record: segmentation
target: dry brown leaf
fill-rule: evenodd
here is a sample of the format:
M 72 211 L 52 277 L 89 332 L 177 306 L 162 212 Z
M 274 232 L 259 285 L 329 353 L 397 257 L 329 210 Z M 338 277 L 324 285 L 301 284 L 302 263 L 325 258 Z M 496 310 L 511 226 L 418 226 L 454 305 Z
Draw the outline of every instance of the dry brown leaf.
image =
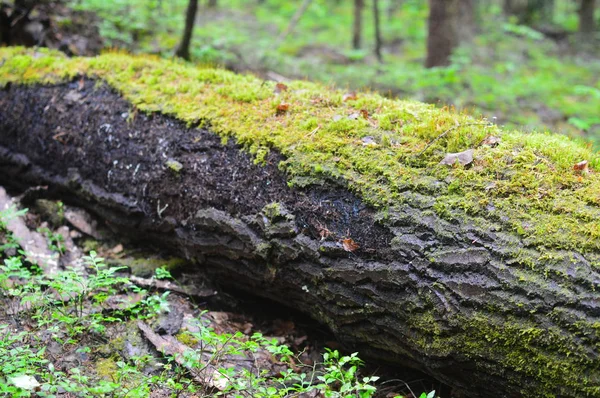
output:
M 366 109 L 362 109 L 361 108 L 360 113 L 363 118 L 368 120 L 369 118 L 369 113 Z
M 463 152 L 455 153 L 448 153 L 440 163 L 440 164 L 445 165 L 451 166 L 455 165 L 457 161 L 461 165 L 465 166 L 473 162 L 473 157 L 474 151 L 473 149 L 469 149 Z
M 482 141 L 482 145 L 495 146 L 497 146 L 501 141 L 502 140 L 498 137 L 494 136 L 488 136 Z
M 573 170 L 577 171 L 583 174 L 589 173 L 589 162 L 586 160 L 584 160 L 578 163 L 573 166 Z
M 289 109 L 290 105 L 289 103 L 281 103 L 277 106 L 276 113 L 277 115 L 281 115 L 286 113 Z
M 348 252 L 352 252 L 356 251 L 359 247 L 359 246 L 353 239 L 349 238 L 346 238 L 341 240 L 342 246 L 344 250 Z
M 347 92 L 349 93 L 344 94 L 342 98 L 344 102 L 350 100 L 358 100 L 357 93 L 353 91 L 351 92 Z
M 274 93 L 277 94 L 288 90 L 288 86 L 282 83 L 277 83 L 274 89 Z

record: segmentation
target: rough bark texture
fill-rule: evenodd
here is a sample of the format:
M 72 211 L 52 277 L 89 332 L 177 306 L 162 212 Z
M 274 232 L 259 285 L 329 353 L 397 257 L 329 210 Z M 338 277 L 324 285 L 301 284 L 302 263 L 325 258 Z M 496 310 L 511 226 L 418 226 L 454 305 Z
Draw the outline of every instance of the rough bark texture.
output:
M 432 198 L 406 191 L 406 202 L 381 218 L 342 186 L 330 183 L 292 190 L 277 167 L 280 156 L 271 152 L 265 166 L 258 166 L 231 141 L 224 146 L 219 137 L 157 114 L 132 116 L 130 105 L 104 86 L 88 81 L 81 87 L 78 81 L 51 87 L 8 87 L 0 93 L 0 183 L 23 188 L 43 183 L 54 194 L 94 212 L 116 228 L 189 257 L 222 284 L 258 294 L 302 310 L 330 327 L 339 338 L 359 350 L 363 356 L 419 368 L 454 387 L 454 396 L 485 397 L 550 396 L 600 396 L 598 362 L 600 302 L 594 289 L 600 284 L 600 273 L 578 252 L 539 252 L 508 233 L 498 232 L 493 223 L 483 225 L 466 219 L 455 223 L 442 220 L 431 211 Z M 343 237 L 352 237 L 361 247 L 354 252 L 347 252 L 338 241 Z M 546 274 L 543 278 L 535 267 L 523 267 L 527 259 L 542 259 Z M 173 160 L 183 166 L 178 172 Z
M 186 12 L 185 26 L 184 29 L 181 43 L 180 44 L 176 51 L 177 56 L 187 60 L 191 59 L 189 50 L 193 33 L 193 29 L 195 22 L 197 12 L 198 4 L 198 0 L 189 0 L 188 6 Z
M 439 66 L 444 66 L 449 65 L 452 52 L 459 43 L 460 7 L 460 0 L 429 0 L 430 10 L 428 24 L 427 57 L 424 65 L 429 68 Z

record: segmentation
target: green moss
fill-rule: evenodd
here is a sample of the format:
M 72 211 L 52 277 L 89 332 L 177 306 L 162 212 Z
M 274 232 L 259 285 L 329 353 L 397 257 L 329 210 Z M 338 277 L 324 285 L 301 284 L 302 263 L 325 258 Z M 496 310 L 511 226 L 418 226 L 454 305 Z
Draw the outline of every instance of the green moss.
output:
M 170 159 L 166 161 L 165 164 L 173 173 L 178 174 L 183 169 L 183 165 L 179 162 L 175 160 L 171 159 Z
M 117 380 L 116 374 L 118 369 L 116 361 L 112 358 L 107 358 L 105 359 L 101 359 L 96 362 L 96 373 L 102 378 L 111 381 Z
M 158 257 L 148 254 L 147 256 L 139 255 L 141 256 L 136 258 L 132 257 L 126 257 L 118 259 L 110 259 L 111 265 L 114 264 L 120 266 L 125 266 L 130 268 L 133 275 L 141 277 L 150 277 L 154 275 L 156 269 L 164 266 L 166 270 L 171 271 L 175 270 L 187 264 L 187 261 L 183 259 L 175 257 L 167 258 Z
M 189 333 L 185 331 L 184 331 L 177 333 L 175 337 L 181 343 L 189 347 L 194 347 L 199 341 Z
M 468 317 L 462 316 L 453 319 L 453 333 L 446 333 L 440 329 L 436 314 L 431 310 L 412 316 L 409 322 L 415 333 L 411 334 L 413 344 L 417 345 L 422 352 L 437 356 L 448 355 L 457 358 L 465 357 L 473 359 L 484 357 L 496 360 L 498 364 L 475 362 L 482 367 L 497 366 L 496 371 L 504 373 L 509 369 L 515 371 L 511 380 L 516 386 L 521 386 L 523 395 L 529 397 L 554 397 L 577 392 L 582 396 L 598 396 L 600 390 L 597 386 L 600 381 L 598 377 L 598 362 L 593 352 L 588 351 L 579 343 L 577 335 L 568 336 L 557 329 L 541 329 L 534 322 L 510 317 L 494 319 L 487 313 L 475 313 Z M 597 334 L 597 325 L 580 325 L 582 336 L 593 332 Z M 531 380 L 537 381 L 530 385 Z
M 149 112 L 158 111 L 172 115 L 186 122 L 207 125 L 225 139 L 232 136 L 263 164 L 270 149 L 276 149 L 287 158 L 279 166 L 288 173 L 292 183 L 314 183 L 322 179 L 334 179 L 342 182 L 376 208 L 383 209 L 402 202 L 406 190 L 437 196 L 435 211 L 444 218 L 459 212 L 470 216 L 493 220 L 505 230 L 518 234 L 532 247 L 594 251 L 600 249 L 600 178 L 596 173 L 580 175 L 573 170 L 573 164 L 588 159 L 593 170 L 600 168 L 600 157 L 586 146 L 563 136 L 544 133 L 527 134 L 502 130 L 466 115 L 416 102 L 392 100 L 373 94 L 359 94 L 358 100 L 342 101 L 343 92 L 306 82 L 291 82 L 287 92 L 274 94 L 273 85 L 251 76 L 241 76 L 224 70 L 193 67 L 186 63 L 120 54 L 107 54 L 94 58 L 67 58 L 53 51 L 3 47 L 0 51 L 0 83 L 55 83 L 83 75 L 102 79 L 116 89 L 138 109 Z M 475 161 L 468 167 L 450 167 L 439 165 L 446 153 L 462 151 L 475 148 Z M 502 142 L 495 147 L 479 145 L 487 135 L 501 136 Z M 372 136 L 377 145 L 364 145 L 362 138 Z M 286 112 L 277 112 L 277 106 L 282 103 L 290 104 Z M 359 116 L 361 108 L 369 111 L 369 120 Z M 428 147 L 429 143 L 448 130 L 447 134 Z

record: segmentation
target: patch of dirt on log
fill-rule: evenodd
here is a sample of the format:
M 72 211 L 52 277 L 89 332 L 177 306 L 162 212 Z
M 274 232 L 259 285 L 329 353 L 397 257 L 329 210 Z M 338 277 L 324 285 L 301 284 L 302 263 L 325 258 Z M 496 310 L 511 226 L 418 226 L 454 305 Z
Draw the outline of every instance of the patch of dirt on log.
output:
M 120 193 L 140 206 L 147 217 L 182 220 L 193 217 L 199 206 L 216 208 L 237 216 L 255 214 L 271 203 L 281 203 L 295 215 L 299 230 L 317 240 L 323 238 L 333 241 L 350 238 L 358 243 L 359 249 L 349 254 L 364 257 L 383 256 L 393 235 L 385 228 L 374 222 L 374 211 L 366 207 L 361 200 L 334 182 L 327 182 L 324 186 L 314 185 L 302 190 L 288 187 L 285 174 L 277 168 L 282 156 L 272 151 L 265 166 L 255 165 L 251 156 L 230 140 L 226 143 L 206 129 L 188 126 L 172 118 L 159 114 L 141 114 L 105 84 L 87 79 L 76 79 L 70 83 L 47 87 L 31 87 L 9 86 L 0 92 L 0 125 L 4 126 L 0 139 L 0 143 L 16 152 L 27 153 L 33 163 L 53 173 L 62 174 L 66 166 L 76 169 L 83 179 L 94 183 L 110 192 Z M 82 151 L 90 162 L 82 163 Z M 41 146 L 42 150 L 32 151 L 28 148 Z M 10 117 L 4 115 L 5 111 L 13 112 Z M 98 164 L 106 165 L 101 169 L 96 168 Z

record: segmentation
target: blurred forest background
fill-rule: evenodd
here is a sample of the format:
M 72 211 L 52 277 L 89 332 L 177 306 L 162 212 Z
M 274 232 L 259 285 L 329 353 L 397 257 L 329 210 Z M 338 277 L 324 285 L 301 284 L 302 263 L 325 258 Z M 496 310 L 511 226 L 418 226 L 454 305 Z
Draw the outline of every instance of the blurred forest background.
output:
M 600 13 L 595 0 L 229 0 L 81 0 L 43 1 L 17 0 L 2 3 L 2 41 L 6 44 L 44 44 L 74 54 L 87 54 L 114 48 L 169 57 L 177 54 L 196 63 L 222 66 L 237 71 L 254 73 L 273 80 L 304 79 L 322 82 L 351 90 L 366 89 L 378 91 L 385 95 L 409 98 L 461 109 L 475 115 L 485 115 L 501 125 L 526 131 L 546 130 L 584 137 L 600 148 Z M 185 37 L 186 15 L 188 22 L 189 47 Z

